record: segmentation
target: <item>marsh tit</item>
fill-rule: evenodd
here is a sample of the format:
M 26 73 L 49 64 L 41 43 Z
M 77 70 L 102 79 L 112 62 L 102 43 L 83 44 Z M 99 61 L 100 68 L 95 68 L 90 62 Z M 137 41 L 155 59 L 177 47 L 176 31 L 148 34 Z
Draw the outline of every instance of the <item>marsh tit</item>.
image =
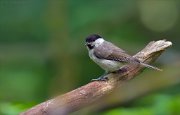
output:
M 89 57 L 97 64 L 103 69 L 104 69 L 106 73 L 112 73 L 118 71 L 123 66 L 121 65 L 130 64 L 140 65 L 145 67 L 154 69 L 160 71 L 162 70 L 158 68 L 144 63 L 137 59 L 129 55 L 123 50 L 118 47 L 110 42 L 109 42 L 105 40 L 100 36 L 96 34 L 95 34 L 88 36 L 86 39 L 86 45 L 89 53 Z M 97 79 L 92 79 L 95 80 L 106 80 L 108 79 L 103 76 L 102 76 Z

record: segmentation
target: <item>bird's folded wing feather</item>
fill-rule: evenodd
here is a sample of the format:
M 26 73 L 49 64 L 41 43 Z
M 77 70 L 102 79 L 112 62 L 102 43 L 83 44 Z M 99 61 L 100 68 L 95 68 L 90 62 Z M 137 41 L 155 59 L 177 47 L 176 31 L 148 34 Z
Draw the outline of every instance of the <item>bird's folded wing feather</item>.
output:
M 129 55 L 123 50 L 113 44 L 109 42 L 104 42 L 101 47 L 95 47 L 95 51 L 94 54 L 97 58 L 102 59 L 104 59 L 116 61 L 124 63 L 138 63 L 138 60 Z

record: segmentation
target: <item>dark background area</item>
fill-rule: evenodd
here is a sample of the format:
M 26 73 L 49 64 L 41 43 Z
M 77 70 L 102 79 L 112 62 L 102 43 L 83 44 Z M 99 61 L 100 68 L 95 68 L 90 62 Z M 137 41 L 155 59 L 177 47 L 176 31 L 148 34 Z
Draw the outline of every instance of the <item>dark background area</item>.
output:
M 93 33 L 99 34 L 107 40 L 112 42 L 133 55 L 144 47 L 151 41 L 155 40 L 166 39 L 173 42 L 173 46 L 164 53 L 156 62 L 152 64 L 164 70 L 163 72 L 158 72 L 153 70 L 147 69 L 143 73 L 114 92 L 98 104 L 93 105 L 87 108 L 74 113 L 75 114 L 91 114 L 95 113 L 105 115 L 176 115 L 180 114 L 180 51 L 180 38 L 180 2 L 177 0 L 133 0 L 92 0 L 90 1 L 80 0 L 0 0 L 0 114 L 5 115 L 15 115 L 34 105 L 44 101 L 57 95 L 62 94 L 90 82 L 90 80 L 103 74 L 103 70 L 90 60 L 85 46 L 84 45 L 86 36 Z M 105 101 L 103 108 L 100 104 Z

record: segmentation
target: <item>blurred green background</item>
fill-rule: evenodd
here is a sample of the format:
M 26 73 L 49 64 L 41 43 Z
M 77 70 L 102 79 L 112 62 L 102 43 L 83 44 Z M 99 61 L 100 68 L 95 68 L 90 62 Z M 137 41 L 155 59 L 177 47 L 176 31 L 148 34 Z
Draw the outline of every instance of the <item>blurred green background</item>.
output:
M 97 103 L 91 106 L 74 113 L 74 115 L 90 115 L 94 114 L 101 115 L 176 115 L 180 114 L 180 44 L 180 1 L 176 0 L 90 0 L 41 0 L 0 0 L 0 115 L 15 115 L 37 104 L 55 96 L 69 91 L 87 83 L 93 78 L 100 76 L 104 71 L 89 59 L 87 51 L 84 45 L 85 37 L 92 33 L 96 33 L 102 35 L 106 39 L 116 44 L 128 52 L 133 55 L 144 47 L 149 42 L 153 40 L 166 39 L 173 42 L 173 46 L 169 49 L 153 64 L 163 69 L 163 72 L 158 72 L 153 70 L 147 69 L 140 75 Z

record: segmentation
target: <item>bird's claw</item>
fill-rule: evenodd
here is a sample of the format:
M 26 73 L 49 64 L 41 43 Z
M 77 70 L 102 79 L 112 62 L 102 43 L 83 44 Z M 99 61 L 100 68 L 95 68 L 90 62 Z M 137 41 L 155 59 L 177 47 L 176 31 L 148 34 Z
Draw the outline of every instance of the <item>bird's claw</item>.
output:
M 96 79 L 92 79 L 91 81 L 107 81 L 108 79 L 108 77 L 102 76 Z

